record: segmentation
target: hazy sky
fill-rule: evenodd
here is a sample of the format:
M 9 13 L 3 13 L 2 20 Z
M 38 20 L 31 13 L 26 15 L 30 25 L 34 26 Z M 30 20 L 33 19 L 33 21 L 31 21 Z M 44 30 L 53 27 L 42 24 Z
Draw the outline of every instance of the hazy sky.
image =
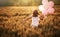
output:
M 13 5 L 37 5 L 41 4 L 42 1 L 40 0 L 0 0 L 0 6 L 4 6 Z M 57 4 L 60 4 L 60 0 L 55 0 L 53 1 Z

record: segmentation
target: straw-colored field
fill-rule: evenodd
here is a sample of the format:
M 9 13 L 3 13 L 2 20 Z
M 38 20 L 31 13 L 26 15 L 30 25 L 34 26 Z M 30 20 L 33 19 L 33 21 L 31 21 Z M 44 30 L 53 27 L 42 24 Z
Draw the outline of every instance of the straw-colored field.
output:
M 38 7 L 34 6 L 29 6 L 27 7 L 0 7 L 0 37 L 56 37 L 60 36 L 59 33 L 60 35 L 60 6 L 56 6 L 54 7 L 55 9 L 55 13 L 52 15 L 48 15 L 48 17 L 44 20 L 45 19 L 41 20 L 40 19 L 40 23 L 38 27 L 34 28 L 33 29 L 30 25 L 31 21 L 31 19 L 27 20 L 28 21 L 23 21 L 23 19 L 24 19 L 30 15 L 31 13 L 32 15 L 32 12 L 36 9 L 38 9 Z M 40 13 L 41 13 L 41 12 L 40 11 Z

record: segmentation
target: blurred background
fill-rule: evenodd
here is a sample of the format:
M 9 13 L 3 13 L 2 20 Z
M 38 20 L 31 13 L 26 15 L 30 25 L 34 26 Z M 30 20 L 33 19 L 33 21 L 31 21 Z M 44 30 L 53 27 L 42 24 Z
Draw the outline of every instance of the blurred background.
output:
M 37 6 L 42 4 L 42 0 L 0 0 L 0 6 Z M 51 0 L 53 1 L 54 1 L 55 5 L 60 5 L 60 0 Z M 49 0 L 49 1 L 50 1 L 50 0 Z

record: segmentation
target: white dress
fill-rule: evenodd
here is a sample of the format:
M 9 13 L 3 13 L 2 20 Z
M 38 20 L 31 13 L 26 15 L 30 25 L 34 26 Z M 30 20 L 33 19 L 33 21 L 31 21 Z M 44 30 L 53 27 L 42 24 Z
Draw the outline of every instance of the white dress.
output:
M 38 27 L 39 23 L 39 19 L 40 21 L 39 17 L 32 17 L 32 21 L 31 26 L 36 27 Z

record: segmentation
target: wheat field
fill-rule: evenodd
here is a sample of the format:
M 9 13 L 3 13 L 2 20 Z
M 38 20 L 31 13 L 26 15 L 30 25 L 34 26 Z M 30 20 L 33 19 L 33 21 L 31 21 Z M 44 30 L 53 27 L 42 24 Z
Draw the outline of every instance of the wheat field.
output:
M 23 19 L 24 19 L 30 15 L 31 13 L 32 15 L 32 12 L 36 9 L 39 11 L 37 6 L 29 6 L 23 7 L 25 6 L 21 7 L 17 7 L 13 6 L 9 7 L 0 7 L 0 37 L 59 37 L 60 35 L 59 36 L 60 32 L 60 5 L 57 6 L 56 4 L 54 8 L 55 8 L 55 10 L 54 14 L 50 15 L 48 15 L 46 19 L 40 20 L 40 23 L 38 27 L 31 28 L 33 27 L 30 26 L 31 22 L 31 19 L 28 20 L 24 22 Z M 42 13 L 40 12 L 39 12 L 40 14 Z

